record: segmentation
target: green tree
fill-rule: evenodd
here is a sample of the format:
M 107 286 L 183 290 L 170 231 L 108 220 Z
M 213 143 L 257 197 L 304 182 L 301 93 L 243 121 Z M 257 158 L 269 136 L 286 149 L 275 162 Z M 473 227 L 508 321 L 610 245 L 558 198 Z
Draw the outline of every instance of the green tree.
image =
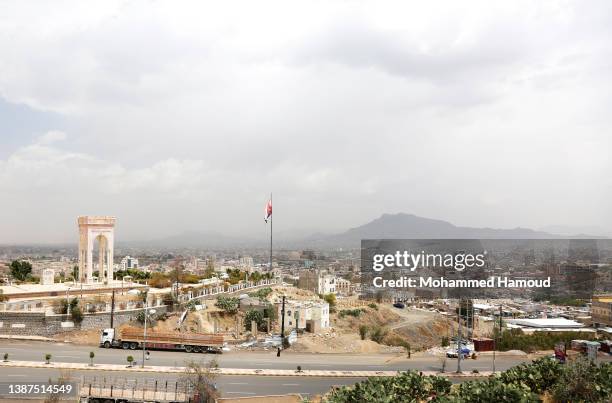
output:
M 46 352 L 45 357 L 46 364 L 49 364 L 52 357 L 53 356 L 49 353 L 47 353 Z
M 93 360 L 95 356 L 95 354 L 92 350 L 89 354 L 90 362 L 90 366 L 93 366 Z
M 251 326 L 252 321 L 255 321 L 258 328 L 262 328 L 265 322 L 263 313 L 259 310 L 251 309 L 245 314 L 245 326 L 247 330 L 252 331 Z
M 239 303 L 239 299 L 234 297 L 220 296 L 219 296 L 217 300 L 216 306 L 224 310 L 228 313 L 235 313 L 238 311 Z
M 336 303 L 336 296 L 334 293 L 330 293 L 323 296 L 323 299 L 329 304 L 330 312 L 334 312 L 335 311 Z
M 365 340 L 367 336 L 368 328 L 366 325 L 361 325 L 359 328 L 359 332 L 361 340 Z
M 130 356 L 126 356 L 128 357 L 126 358 L 129 365 L 131 366 L 134 364 L 132 364 L 134 360 L 133 356 L 129 355 Z
M 25 281 L 32 272 L 32 267 L 31 263 L 23 260 L 13 260 L 10 265 L 10 272 L 12 277 L 20 281 Z

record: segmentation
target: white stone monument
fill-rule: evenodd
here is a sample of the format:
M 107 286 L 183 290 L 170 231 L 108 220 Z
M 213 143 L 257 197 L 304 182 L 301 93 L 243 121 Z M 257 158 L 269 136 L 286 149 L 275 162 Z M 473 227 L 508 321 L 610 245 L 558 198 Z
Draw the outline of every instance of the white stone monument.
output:
M 42 285 L 50 285 L 54 284 L 55 276 L 55 272 L 52 268 L 47 268 L 42 271 L 41 282 Z
M 106 284 L 113 281 L 114 243 L 114 235 L 115 217 L 107 216 L 78 216 L 79 238 L 79 282 L 93 283 L 93 256 L 94 244 L 97 239 L 99 246 L 99 261 L 98 268 L 100 281 Z

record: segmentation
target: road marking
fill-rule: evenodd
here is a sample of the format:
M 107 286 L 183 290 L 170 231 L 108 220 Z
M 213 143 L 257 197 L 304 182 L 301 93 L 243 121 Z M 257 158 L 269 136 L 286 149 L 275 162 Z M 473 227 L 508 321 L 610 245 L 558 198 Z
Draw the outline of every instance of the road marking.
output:
M 248 383 L 244 382 L 230 382 L 226 384 L 230 385 L 248 385 Z
M 9 374 L 5 376 L 9 377 L 26 377 L 26 375 L 20 374 Z
M 57 355 L 54 357 L 59 358 L 82 358 L 78 356 L 67 355 Z
M 300 384 L 297 384 L 292 383 L 288 384 L 282 384 L 282 386 L 300 386 Z
M 253 392 L 224 392 L 227 394 L 239 394 L 254 395 L 257 393 Z

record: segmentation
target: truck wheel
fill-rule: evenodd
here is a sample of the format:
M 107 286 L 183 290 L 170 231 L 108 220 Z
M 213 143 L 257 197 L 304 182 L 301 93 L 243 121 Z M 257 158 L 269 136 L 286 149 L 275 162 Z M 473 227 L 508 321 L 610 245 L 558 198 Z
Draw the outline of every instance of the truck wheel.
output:
M 135 350 L 137 348 L 138 344 L 134 342 L 133 342 L 131 343 L 130 344 L 130 349 Z
M 185 351 L 189 353 L 190 353 L 194 350 L 193 349 L 191 345 L 187 345 L 186 347 L 185 345 Z
M 129 349 L 130 344 L 127 342 L 123 342 L 122 344 L 122 348 L 125 350 Z
M 111 347 L 111 343 L 109 341 L 105 341 L 107 342 L 104 342 L 104 348 L 108 348 L 107 349 Z
M 201 351 L 201 350 L 200 346 L 194 346 L 193 348 L 193 352 L 198 353 L 202 352 Z

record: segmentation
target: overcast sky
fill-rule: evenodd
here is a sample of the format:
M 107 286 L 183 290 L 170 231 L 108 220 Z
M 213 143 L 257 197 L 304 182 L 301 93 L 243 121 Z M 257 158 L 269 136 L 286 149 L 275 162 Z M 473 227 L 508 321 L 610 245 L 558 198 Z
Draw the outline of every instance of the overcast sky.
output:
M 264 236 L 263 209 L 270 190 L 274 192 L 275 226 L 278 230 L 335 231 L 362 224 L 384 213 L 405 212 L 471 226 L 540 228 L 547 225 L 596 226 L 611 231 L 612 169 L 612 3 L 605 1 L 396 2 L 366 1 L 225 1 L 212 4 L 166 1 L 32 2 L 0 0 L 0 243 L 61 242 L 77 240 L 76 215 L 117 215 L 118 240 L 150 239 L 192 230 Z

